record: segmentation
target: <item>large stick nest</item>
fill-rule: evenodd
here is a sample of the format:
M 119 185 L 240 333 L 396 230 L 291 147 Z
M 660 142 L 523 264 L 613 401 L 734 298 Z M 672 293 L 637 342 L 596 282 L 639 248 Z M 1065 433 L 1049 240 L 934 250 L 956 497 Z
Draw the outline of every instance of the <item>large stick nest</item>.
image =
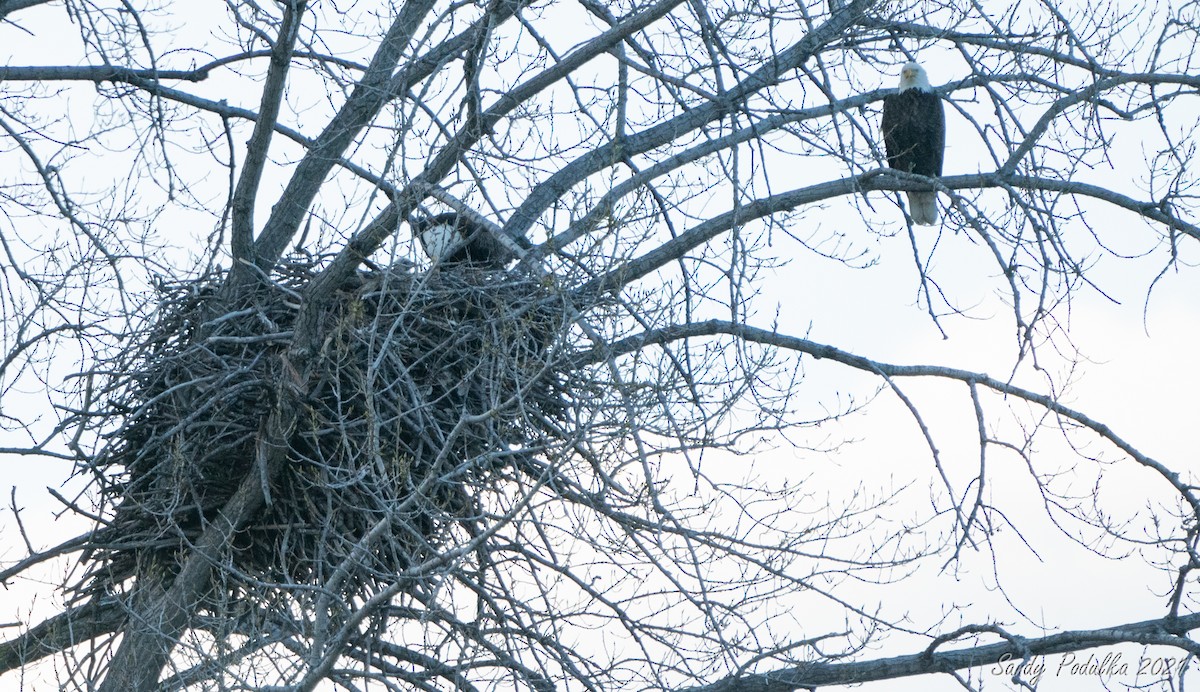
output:
M 435 555 L 446 544 L 478 532 L 484 515 L 478 501 L 479 489 L 502 480 L 525 456 L 566 442 L 554 439 L 570 409 L 555 361 L 569 322 L 562 300 L 549 282 L 508 272 L 446 266 L 432 271 L 382 270 L 361 273 L 324 317 L 324 340 L 298 423 L 290 435 L 287 467 L 267 489 L 270 504 L 239 536 L 227 559 L 245 581 L 333 586 L 346 594 L 360 594 Z M 221 277 L 163 288 L 158 317 L 144 339 L 125 352 L 121 408 L 125 422 L 93 464 L 105 497 L 117 510 L 99 533 L 80 595 L 123 592 L 133 575 L 153 570 L 177 571 L 189 545 L 263 457 L 264 425 L 284 386 L 294 386 L 297 375 L 285 357 L 300 293 L 317 271 L 310 262 L 293 262 L 234 311 L 214 310 Z

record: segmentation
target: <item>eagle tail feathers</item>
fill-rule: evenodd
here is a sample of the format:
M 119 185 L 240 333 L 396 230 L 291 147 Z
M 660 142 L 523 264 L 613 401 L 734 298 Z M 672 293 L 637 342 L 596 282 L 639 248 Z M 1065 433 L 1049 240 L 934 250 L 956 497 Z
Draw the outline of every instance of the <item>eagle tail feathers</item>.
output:
M 910 212 L 914 223 L 920 225 L 936 225 L 938 218 L 937 193 L 933 191 L 910 191 L 908 195 L 910 206 Z

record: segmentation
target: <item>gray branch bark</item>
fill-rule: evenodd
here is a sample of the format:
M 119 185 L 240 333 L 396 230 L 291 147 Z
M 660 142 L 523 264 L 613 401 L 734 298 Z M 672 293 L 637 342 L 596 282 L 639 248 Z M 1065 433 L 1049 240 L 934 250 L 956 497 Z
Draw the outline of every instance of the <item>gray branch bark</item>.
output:
M 1128 642 L 1178 647 L 1193 654 L 1197 653 L 1197 645 L 1183 636 L 1189 631 L 1200 627 L 1200 613 L 1177 618 L 1163 618 L 1121 625 L 1103 629 L 1070 631 L 1044 637 L 1027 639 L 1018 637 L 999 643 L 941 652 L 929 650 L 922 653 L 851 663 L 814 663 L 761 674 L 731 676 L 710 685 L 688 688 L 683 692 L 789 692 L 793 690 L 853 684 L 946 672 L 980 666 L 992 666 L 1002 660 L 1015 660 L 1078 651 L 1095 647 Z
M 1196 520 L 1200 522 L 1200 498 L 1186 481 L 1164 464 L 1145 454 L 1111 430 L 1109 426 L 1061 403 L 1052 397 L 1025 389 L 980 373 L 942 366 L 914 365 L 898 365 L 877 361 L 824 344 L 768 330 L 721 320 L 709 320 L 648 331 L 616 342 L 610 347 L 591 350 L 581 356 L 580 364 L 601 362 L 616 355 L 638 351 L 651 344 L 662 344 L 691 338 L 726 334 L 747 342 L 763 344 L 838 362 L 862 371 L 885 377 L 933 377 L 986 387 L 996 392 L 1022 399 L 1075 422 L 1092 431 L 1122 451 L 1139 464 L 1155 471 L 1170 484 L 1189 505 Z
M 577 291 L 586 295 L 614 291 L 660 268 L 738 225 L 782 211 L 787 211 L 832 198 L 869 191 L 928 190 L 932 181 L 923 177 L 899 173 L 888 169 L 878 169 L 861 176 L 852 176 L 773 195 L 746 203 L 734 210 L 714 217 L 663 243 L 651 251 L 581 286 Z M 1104 187 L 1074 181 L 1015 175 L 994 172 L 936 178 L 935 184 L 939 190 L 1006 188 L 1046 191 L 1094 198 L 1139 214 L 1200 241 L 1200 226 L 1173 214 L 1170 209 L 1154 202 L 1137 200 Z
M 260 103 L 259 115 L 246 149 L 246 159 L 230 204 L 232 224 L 231 229 L 231 252 L 234 263 L 253 262 L 253 212 L 258 190 L 266 164 L 271 139 L 279 114 L 288 76 L 292 53 L 298 38 L 304 11 L 303 3 L 295 5 L 285 5 L 283 19 L 272 53 Z
M 5 20 L 7 16 L 13 12 L 36 6 L 50 3 L 53 0 L 5 0 L 0 3 L 0 20 Z
M 114 600 L 98 601 L 66 610 L 32 627 L 21 635 L 0 644 L 0 674 L 17 669 L 77 645 L 116 631 L 124 621 L 127 610 Z
M 360 131 L 375 118 L 392 94 L 388 85 L 399 61 L 423 19 L 433 6 L 433 0 L 421 0 L 405 4 L 351 95 L 298 165 L 255 244 L 255 262 L 260 269 L 266 269 L 274 264 L 301 225 L 304 215 L 333 166 Z M 230 281 L 235 285 L 248 278 L 247 268 L 235 266 Z
M 505 231 L 515 235 L 523 235 L 546 209 L 576 184 L 624 157 L 641 154 L 682 138 L 685 134 L 696 130 L 735 111 L 749 96 L 778 83 L 787 73 L 805 63 L 829 42 L 842 37 L 848 29 L 856 24 L 878 0 L 855 0 L 833 14 L 829 20 L 812 30 L 797 42 L 723 94 L 704 104 L 636 134 L 597 147 L 573 161 L 533 189 L 525 201 L 513 214 Z

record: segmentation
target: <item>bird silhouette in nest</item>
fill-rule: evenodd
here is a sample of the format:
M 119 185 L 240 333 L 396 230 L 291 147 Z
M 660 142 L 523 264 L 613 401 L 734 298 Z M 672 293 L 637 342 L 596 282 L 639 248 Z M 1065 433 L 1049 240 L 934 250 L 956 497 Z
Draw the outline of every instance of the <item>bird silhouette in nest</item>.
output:
M 517 257 L 493 232 L 482 224 L 455 212 L 448 212 L 428 217 L 414 217 L 409 219 L 410 227 L 427 255 L 435 262 L 443 266 L 462 265 L 485 269 L 503 269 Z M 525 246 L 529 244 L 514 240 L 518 245 Z

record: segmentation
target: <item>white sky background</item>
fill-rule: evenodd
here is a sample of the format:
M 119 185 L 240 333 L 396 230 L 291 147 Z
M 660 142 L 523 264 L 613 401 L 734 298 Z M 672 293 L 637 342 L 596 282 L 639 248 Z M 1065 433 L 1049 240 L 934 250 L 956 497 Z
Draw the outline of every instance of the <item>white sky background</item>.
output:
M 779 233 L 772 248 L 792 263 L 765 278 L 759 326 L 770 326 L 772 306 L 779 304 L 779 330 L 894 364 L 948 364 L 1004 378 L 1012 370 L 1015 341 L 1012 317 L 996 298 L 997 277 L 986 248 L 947 232 L 935 255 L 935 276 L 973 319 L 947 317 L 943 323 L 950 338 L 944 340 L 917 302 L 917 277 L 898 209 L 875 192 L 865 220 L 847 204 L 830 205 L 830 211 L 802 222 L 834 227 L 869 250 L 879 263 L 860 270 L 813 258 Z M 1081 363 L 1065 402 L 1110 425 L 1117 434 L 1177 471 L 1196 471 L 1200 370 L 1192 355 L 1200 337 L 1200 277 L 1172 270 L 1158 283 L 1147 305 L 1146 292 L 1165 259 L 1162 251 L 1140 260 L 1101 259 L 1089 277 L 1121 303 L 1114 304 L 1086 288 L 1074 297 L 1069 315 L 1071 337 L 1091 362 Z M 1011 457 L 995 452 L 989 464 L 1014 464 L 1013 473 L 990 491 L 991 499 L 1021 528 L 1041 559 L 1018 547 L 1007 529 L 995 539 L 1008 549 L 997 568 L 1007 595 L 1033 620 L 1058 629 L 1084 629 L 1155 617 L 1163 612 L 1168 585 L 1136 559 L 1113 561 L 1092 556 L 1048 527 L 1024 469 Z M 783 446 L 749 460 L 715 455 L 705 461 L 705 472 L 737 475 L 744 470 L 758 477 L 808 475 L 835 499 L 861 484 L 869 491 L 916 482 L 902 497 L 918 505 L 928 496 L 931 460 L 912 418 L 887 391 L 865 412 L 830 427 L 830 435 L 861 439 L 829 455 Z M 997 611 L 1016 634 L 1039 635 L 1035 625 L 1019 619 L 995 591 L 990 554 L 980 550 L 946 573 L 925 573 L 898 591 L 862 587 L 865 601 L 887 593 L 887 615 L 912 611 L 917 627 L 950 603 L 963 608 L 961 622 L 953 615 L 943 629 L 986 621 Z M 70 465 L 48 460 L 9 457 L 1 460 L 5 504 L 13 487 L 34 547 L 46 547 L 78 533 L 87 526 L 75 519 L 54 520 L 59 507 L 41 488 L 62 486 Z M 961 466 L 967 478 L 978 462 L 973 415 L 965 388 L 945 383 L 899 382 L 921 408 L 949 469 Z M 878 384 L 839 366 L 805 359 L 808 378 L 800 393 L 836 404 L 838 394 L 863 400 Z M 0 598 L 0 624 L 27 619 L 30 607 L 51 611 L 62 566 L 49 567 L 46 584 L 15 583 Z M 1103 488 L 1110 501 L 1136 511 L 1147 495 L 1161 497 L 1164 482 L 1128 464 L 1108 471 L 1115 475 Z M 1090 213 L 1088 219 L 1106 239 L 1148 238 L 1142 223 L 1126 213 Z M 946 174 L 974 172 L 971 136 L 948 108 L 951 138 Z M 0 513 L 0 561 L 21 558 L 26 551 L 8 509 Z M 1073 464 L 1071 453 L 1052 432 L 1041 437 L 1039 462 L 1050 466 Z M 40 64 L 12 27 L 0 27 L 10 64 Z M 951 679 L 926 677 L 874 685 L 868 689 L 960 689 Z M 1048 678 L 1044 690 L 1102 690 L 1101 681 L 1082 677 Z M 1095 173 L 1121 182 L 1124 166 L 1141 167 L 1137 147 L 1120 147 L 1115 171 Z M 859 656 L 911 654 L 924 645 L 896 638 L 886 648 Z M 927 65 L 935 85 L 965 76 Z M 1039 354 L 1049 370 L 1058 374 L 1064 365 L 1043 348 Z M 891 238 L 866 233 L 867 223 L 896 232 Z M 1000 406 L 988 410 L 988 423 L 1005 425 Z M 87 112 L 88 100 L 72 96 L 73 113 Z M 1140 198 L 1140 185 L 1120 182 L 1121 191 Z M 916 229 L 922 243 L 930 242 L 939 229 Z M 1008 687 L 985 672 L 986 690 Z M 11 675 L 0 680 L 0 688 L 15 689 L 19 681 Z M 200 16 L 218 3 L 195 3 Z M 715 197 L 714 208 L 725 208 L 728 195 Z M 1110 680 L 1114 687 L 1135 682 L 1131 677 Z M 1125 250 L 1146 250 L 1140 239 Z M 41 9 L 18 15 L 25 23 Z M 45 13 L 58 22 L 60 8 Z
M 1200 307 L 1193 298 L 1200 286 L 1195 276 L 1170 276 L 1158 285 L 1143 319 L 1143 302 L 1149 282 L 1159 268 L 1152 262 L 1132 262 L 1092 276 L 1124 304 L 1116 305 L 1093 294 L 1080 296 L 1073 305 L 1072 336 L 1093 362 L 1084 364 L 1065 402 L 1094 416 L 1146 453 L 1181 472 L 1197 469 L 1197 389 L 1200 385 L 1200 368 L 1184 354 L 1200 335 Z M 1050 628 L 1089 629 L 1145 619 L 1162 610 L 1168 584 L 1158 575 L 1151 575 L 1137 557 L 1119 562 L 1093 556 L 1050 527 L 1019 459 L 992 451 L 991 468 L 1013 465 L 1006 484 L 989 489 L 988 496 L 1022 531 L 1041 559 L 1015 543 L 1010 529 L 995 538 L 1003 556 L 994 567 L 989 552 L 968 553 L 961 564 L 941 575 L 927 574 L 900 591 L 913 599 L 900 607 L 925 614 L 952 603 L 965 609 L 960 620 L 952 616 L 947 627 L 990 620 L 1002 612 L 1001 623 L 1026 636 L 1038 635 L 1037 622 Z M 1000 306 L 975 312 L 998 315 L 989 321 L 949 320 L 946 341 L 913 304 L 917 278 L 901 247 L 886 256 L 881 266 L 860 270 L 833 270 L 830 277 L 799 278 L 780 331 L 793 330 L 811 319 L 813 340 L 841 345 L 872 358 L 901 364 L 942 363 L 1002 377 L 1012 368 L 1013 324 Z M 862 479 L 894 477 L 897 483 L 930 477 L 931 460 L 915 423 L 895 397 L 885 391 L 863 417 L 846 426 L 846 434 L 864 438 L 832 457 L 819 459 L 783 450 L 763 457 L 759 469 L 771 463 L 798 468 L 827 463 L 833 471 L 820 477 L 834 485 L 841 471 L 847 485 Z M 946 465 L 971 470 L 978 466 L 978 450 L 970 400 L 963 386 L 927 381 L 903 386 L 925 415 Z M 1109 469 L 1105 500 L 1116 510 L 1137 511 L 1148 495 L 1161 495 L 1166 483 L 1150 472 L 1129 466 Z M 1038 465 L 1072 464 L 1076 459 L 1053 432 L 1042 435 Z M 950 678 L 927 678 L 871 684 L 868 689 L 962 689 Z M 1048 675 L 1044 689 L 1084 690 L 1103 689 L 1098 680 L 1083 678 L 1050 681 Z M 993 570 L 998 573 L 1007 595 L 1034 623 L 1023 621 L 1002 604 Z M 888 647 L 885 654 L 894 655 L 919 650 L 922 644 Z M 920 500 L 927 489 L 919 483 L 905 494 L 909 500 Z M 808 295 L 830 298 L 844 290 L 843 301 L 813 302 Z M 835 387 L 839 366 L 831 366 L 828 386 Z M 1140 650 L 1126 647 L 1124 660 L 1135 660 Z M 986 679 L 990 689 L 1005 688 L 1001 680 Z M 988 414 L 989 424 L 1001 419 L 1000 410 Z M 1125 676 L 1109 683 L 1134 683 Z M 1063 657 L 1049 657 L 1052 669 Z M 803 300 L 803 309 L 788 309 Z

